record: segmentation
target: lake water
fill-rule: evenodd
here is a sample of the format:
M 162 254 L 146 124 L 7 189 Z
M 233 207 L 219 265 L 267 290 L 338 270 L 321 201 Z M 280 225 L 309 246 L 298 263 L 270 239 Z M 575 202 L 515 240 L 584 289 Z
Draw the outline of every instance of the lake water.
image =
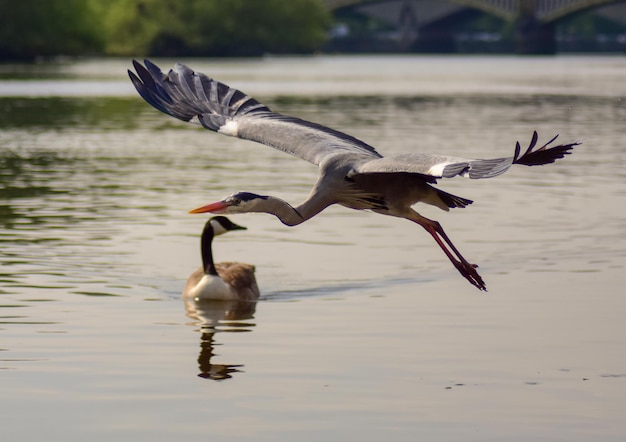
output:
M 301 226 L 289 229 L 267 214 L 248 214 L 232 218 L 249 229 L 217 238 L 213 248 L 217 259 L 255 263 L 262 299 L 254 304 L 185 305 L 179 296 L 186 278 L 200 264 L 199 237 L 206 218 L 186 211 L 240 190 L 277 195 L 295 204 L 304 199 L 318 175 L 315 166 L 260 145 L 211 133 L 160 114 L 138 97 L 125 74 L 131 60 L 90 60 L 28 66 L 0 64 L 0 423 L 5 440 L 171 441 L 183 439 L 297 441 L 342 440 L 461 441 L 622 441 L 626 436 L 626 102 L 626 57 L 443 57 L 412 56 L 268 58 L 252 60 L 186 60 L 189 65 L 257 97 L 277 111 L 325 124 L 359 137 L 387 155 L 403 152 L 439 152 L 479 158 L 509 156 L 518 140 L 525 147 L 535 129 L 543 142 L 560 133 L 560 141 L 581 141 L 574 154 L 551 166 L 517 167 L 496 179 L 471 181 L 460 178 L 439 182 L 444 190 L 476 201 L 470 208 L 448 211 L 416 206 L 425 215 L 439 220 L 463 254 L 478 265 L 489 290 L 482 294 L 460 277 L 426 231 L 406 221 L 334 206 Z M 156 60 L 166 69 L 176 60 Z

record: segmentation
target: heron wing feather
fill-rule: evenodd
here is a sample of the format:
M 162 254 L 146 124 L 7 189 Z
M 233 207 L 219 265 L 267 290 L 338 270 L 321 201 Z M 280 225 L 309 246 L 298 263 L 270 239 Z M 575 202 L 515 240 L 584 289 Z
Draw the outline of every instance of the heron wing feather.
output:
M 505 172 L 513 163 L 513 158 L 481 159 L 470 159 L 432 154 L 409 153 L 375 159 L 362 163 L 355 168 L 354 173 L 414 173 L 428 177 L 427 181 L 432 182 L 438 178 L 451 178 L 457 176 L 469 177 L 473 179 L 494 177 Z
M 157 109 L 183 121 L 190 121 L 196 118 L 206 129 L 264 144 L 306 160 L 317 165 L 328 155 L 344 152 L 349 152 L 372 158 L 383 158 L 373 147 L 354 137 L 319 124 L 273 112 L 266 106 L 240 91 L 180 64 L 165 74 L 152 62 L 145 60 L 145 67 L 136 61 L 132 61 L 137 74 L 129 71 L 130 78 L 140 95 L 150 104 Z

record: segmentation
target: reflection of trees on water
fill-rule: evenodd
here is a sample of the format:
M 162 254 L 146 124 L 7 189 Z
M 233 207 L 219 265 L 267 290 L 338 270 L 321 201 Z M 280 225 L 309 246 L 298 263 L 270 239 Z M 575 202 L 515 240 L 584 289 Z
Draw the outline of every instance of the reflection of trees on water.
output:
M 82 128 L 104 130 L 134 129 L 141 125 L 138 116 L 145 112 L 143 103 L 132 97 L 33 97 L 0 97 L 0 129 L 18 129 L 40 130 L 44 129 L 67 130 L 74 130 Z
M 87 202 L 99 193 L 110 195 L 113 189 L 104 187 L 108 181 L 100 177 L 95 180 L 94 175 L 104 173 L 117 178 L 124 171 L 123 166 L 132 161 L 138 162 L 137 154 L 129 154 L 122 158 L 108 157 L 109 151 L 99 152 L 96 157 L 86 138 L 75 135 L 81 131 L 88 132 L 127 129 L 132 130 L 137 127 L 142 103 L 133 98 L 36 97 L 0 97 L 0 184 L 3 200 L 0 204 L 0 226 L 8 230 L 18 224 L 23 224 L 26 217 L 30 223 L 42 225 L 47 215 L 37 211 L 30 212 L 23 209 L 22 201 L 40 197 L 42 207 L 49 197 L 57 202 L 55 217 L 64 217 L 68 226 L 77 222 L 76 217 L 86 217 L 90 222 L 93 218 L 85 213 L 84 207 L 92 213 L 99 208 Z M 79 198 L 86 198 L 86 204 L 73 213 L 74 207 L 79 206 Z M 78 149 L 66 148 L 71 145 L 79 145 Z M 64 198 L 75 200 L 65 204 Z
M 246 321 L 253 318 L 256 308 L 256 302 L 246 301 L 199 301 L 184 299 L 187 316 L 195 321 L 191 324 L 199 326 L 201 335 L 198 362 L 200 372 L 198 376 L 203 378 L 215 380 L 222 380 L 231 378 L 233 373 L 239 373 L 244 364 L 219 364 L 212 361 L 216 355 L 215 347 L 223 344 L 216 342 L 216 334 L 224 332 L 248 332 L 255 326 L 254 322 Z

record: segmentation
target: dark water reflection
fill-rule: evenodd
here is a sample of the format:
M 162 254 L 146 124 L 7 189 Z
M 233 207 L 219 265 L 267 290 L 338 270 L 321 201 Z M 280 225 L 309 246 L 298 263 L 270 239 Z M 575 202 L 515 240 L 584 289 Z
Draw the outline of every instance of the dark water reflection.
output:
M 42 130 L 48 128 L 60 130 L 131 130 L 138 126 L 137 114 L 146 109 L 136 99 L 130 98 L 104 97 L 87 98 L 49 97 L 26 98 L 18 97 L 0 97 L 0 113 L 3 117 L 0 121 L 0 129 L 17 129 Z
M 220 356 L 216 351 L 219 346 L 219 333 L 228 332 L 247 332 L 252 331 L 255 325 L 254 318 L 257 303 L 248 301 L 198 301 L 191 299 L 184 299 L 187 316 L 194 320 L 192 326 L 199 327 L 200 339 L 200 350 L 198 358 L 199 377 L 218 381 L 232 378 L 234 374 L 242 371 L 244 364 L 232 364 L 216 363 L 213 358 Z

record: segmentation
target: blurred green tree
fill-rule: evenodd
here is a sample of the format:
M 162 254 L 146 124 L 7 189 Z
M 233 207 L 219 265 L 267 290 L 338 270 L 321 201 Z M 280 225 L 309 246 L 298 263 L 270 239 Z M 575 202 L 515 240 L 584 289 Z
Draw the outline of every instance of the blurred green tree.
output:
M 247 56 L 260 55 L 266 52 L 277 53 L 304 53 L 314 51 L 320 47 L 326 38 L 326 32 L 331 20 L 331 15 L 321 0 L 192 0 L 172 2 L 168 0 L 113 0 L 101 6 L 101 13 L 105 18 L 106 38 L 106 52 L 115 55 L 207 56 Z
M 104 45 L 102 29 L 92 7 L 95 0 L 0 0 L 0 59 L 22 59 L 27 60 L 42 56 L 87 54 L 100 52 Z
M 266 53 L 308 53 L 320 48 L 326 37 L 326 31 L 330 24 L 331 15 L 321 0 L 108 0 L 0 0 L 0 59 L 31 59 L 42 56 L 100 54 L 120 55 L 205 56 L 248 56 Z

